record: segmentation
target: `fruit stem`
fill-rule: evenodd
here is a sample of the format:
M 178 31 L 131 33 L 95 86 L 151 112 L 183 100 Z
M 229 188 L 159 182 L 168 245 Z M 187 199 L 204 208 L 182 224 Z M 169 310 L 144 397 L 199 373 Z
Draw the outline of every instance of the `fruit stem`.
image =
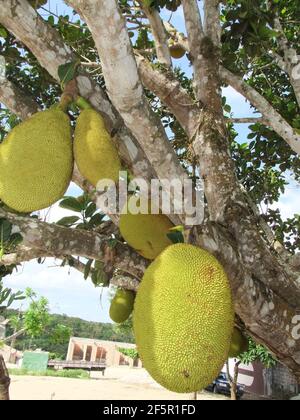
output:
M 63 93 L 65 94 L 62 94 L 58 107 L 64 112 L 67 112 L 69 106 L 73 101 L 73 97 L 69 94 Z
M 92 109 L 92 105 L 84 98 L 80 96 L 77 96 L 77 98 L 75 102 L 76 105 L 82 110 L 88 109 Z

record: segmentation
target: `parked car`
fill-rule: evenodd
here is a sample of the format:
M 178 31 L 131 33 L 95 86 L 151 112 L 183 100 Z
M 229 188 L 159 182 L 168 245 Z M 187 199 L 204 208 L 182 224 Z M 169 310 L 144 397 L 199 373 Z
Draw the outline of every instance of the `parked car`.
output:
M 225 373 L 221 372 L 218 377 L 214 380 L 212 384 L 209 385 L 206 389 L 206 391 L 224 395 L 229 396 L 231 395 L 231 389 L 230 384 Z M 239 384 L 237 386 L 237 398 L 240 399 L 244 394 L 244 386 L 243 386 Z

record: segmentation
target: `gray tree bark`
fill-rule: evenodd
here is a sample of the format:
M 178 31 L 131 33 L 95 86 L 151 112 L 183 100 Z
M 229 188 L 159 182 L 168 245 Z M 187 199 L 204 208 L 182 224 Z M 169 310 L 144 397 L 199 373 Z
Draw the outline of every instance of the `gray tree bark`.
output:
M 10 399 L 9 394 L 10 378 L 2 355 L 0 355 L 0 401 L 6 401 Z

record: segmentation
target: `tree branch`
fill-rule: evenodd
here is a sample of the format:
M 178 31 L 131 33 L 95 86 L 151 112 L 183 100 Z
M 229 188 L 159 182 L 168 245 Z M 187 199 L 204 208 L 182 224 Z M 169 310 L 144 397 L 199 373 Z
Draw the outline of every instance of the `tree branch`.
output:
M 117 275 L 114 275 L 110 282 L 110 284 L 118 287 L 121 287 L 127 290 L 137 291 L 140 283 L 139 281 L 131 277 L 126 276 L 119 274 L 115 274 Z
M 1 340 L 5 343 L 17 338 L 18 337 L 22 335 L 26 332 L 26 329 L 24 328 L 22 329 L 10 336 L 6 337 L 3 339 Z
M 45 223 L 33 218 L 23 217 L 15 214 L 9 213 L 0 208 L 0 217 L 4 217 L 12 223 L 15 228 L 14 231 L 18 231 L 23 236 L 22 247 L 20 251 L 15 253 L 15 261 L 21 262 L 22 257 L 27 260 L 39 257 L 46 257 L 63 258 L 66 256 L 71 255 L 103 261 L 105 266 L 105 270 L 110 274 L 115 267 L 134 276 L 141 278 L 148 262 L 141 257 L 126 245 L 119 243 L 112 249 L 110 246 L 110 237 L 97 233 L 83 230 L 66 228 L 53 224 Z M 12 256 L 4 257 L 0 261 L 3 264 L 10 264 L 13 260 Z
M 243 79 L 221 66 L 220 69 L 220 75 L 222 80 L 227 84 L 231 86 L 248 100 L 262 115 L 265 124 L 271 127 L 292 149 L 294 151 L 299 154 L 299 148 L 300 137 L 289 124 L 273 107 L 261 94 L 245 82 Z M 179 34 L 175 27 L 167 22 L 163 22 L 167 30 L 173 37 L 177 37 L 180 41 L 180 45 L 188 52 L 190 49 L 187 39 L 183 36 Z M 299 67 L 299 77 L 300 75 L 300 65 Z
M 204 32 L 213 42 L 216 46 L 220 45 L 221 36 L 220 13 L 220 0 L 204 0 Z
M 101 8 L 92 1 L 68 0 L 68 4 L 74 7 L 86 22 L 92 32 L 100 58 L 109 96 L 123 118 L 127 126 L 134 135 L 151 163 L 159 179 L 182 179 L 186 176 L 169 141 L 159 118 L 151 110 L 143 93 L 143 88 L 138 74 L 137 67 L 127 30 L 125 21 L 117 4 L 117 0 L 107 0 L 101 3 Z
M 31 115 L 40 110 L 40 108 L 33 98 L 31 98 L 17 87 L 15 84 L 6 79 L 0 81 L 0 102 L 1 102 L 16 115 L 23 120 L 27 118 Z
M 137 53 L 136 58 L 139 72 L 143 85 L 149 90 L 159 97 L 159 98 L 169 109 L 173 113 L 180 124 L 189 137 L 192 138 L 195 133 L 198 126 L 198 121 L 200 109 L 188 93 L 187 91 L 182 88 L 179 81 L 174 76 L 172 72 L 165 73 L 156 69 L 149 63 L 147 59 Z
M 120 274 L 120 270 L 117 269 L 115 273 L 112 276 L 109 281 L 109 284 L 117 287 L 121 287 L 127 290 L 137 291 L 138 288 L 140 283 L 140 279 L 137 279 L 134 275 L 130 277 L 128 272 L 124 275 L 125 274 Z M 82 273 L 86 273 L 85 272 L 86 265 L 77 259 L 71 257 L 72 264 L 71 266 Z
M 155 46 L 158 62 L 168 67 L 172 67 L 172 61 L 169 48 L 168 41 L 168 36 L 158 11 L 156 8 L 151 8 L 143 6 L 143 2 L 139 1 L 141 7 L 148 19 L 150 23 L 152 34 L 155 42 Z
M 222 79 L 228 84 L 232 86 L 235 90 L 247 98 L 256 108 L 274 131 L 288 143 L 294 152 L 300 154 L 300 136 L 295 131 L 277 111 L 272 106 L 268 101 L 253 88 L 244 81 L 238 76 L 235 75 L 223 67 L 222 67 L 220 71 Z
M 276 61 L 280 68 L 288 74 L 290 79 L 290 82 L 293 88 L 299 106 L 300 108 L 300 58 L 295 49 L 291 47 L 287 38 L 285 34 L 284 29 L 281 24 L 279 17 L 276 17 L 274 21 L 274 27 L 280 34 L 278 38 L 279 47 L 282 51 L 284 55 L 284 59 L 279 56 L 281 55 L 275 54 L 277 57 Z
M 197 0 L 182 0 L 182 4 L 183 8 L 188 38 L 189 49 L 194 70 L 194 87 L 196 98 L 202 102 L 202 103 L 222 119 L 223 113 L 221 91 L 221 86 L 219 78 L 219 73 L 220 57 L 218 47 L 214 45 L 215 36 L 211 38 L 203 32 L 199 8 Z M 209 30 L 209 35 L 212 35 L 211 30 Z
M 260 117 L 258 117 L 256 118 L 252 117 L 244 118 L 229 118 L 225 120 L 228 121 L 234 124 L 255 124 L 257 123 L 262 124 L 266 124 L 264 118 Z

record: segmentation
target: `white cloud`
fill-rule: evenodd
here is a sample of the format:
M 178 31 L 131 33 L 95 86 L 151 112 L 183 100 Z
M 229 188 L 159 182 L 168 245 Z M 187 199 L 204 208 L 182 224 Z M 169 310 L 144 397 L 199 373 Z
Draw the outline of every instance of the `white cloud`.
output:
M 274 203 L 271 207 L 273 209 L 279 209 L 281 215 L 284 220 L 288 218 L 292 218 L 296 214 L 300 214 L 299 196 L 300 190 L 300 185 L 293 181 L 290 181 L 290 184 L 286 188 L 285 192 L 280 199 L 278 203 Z

